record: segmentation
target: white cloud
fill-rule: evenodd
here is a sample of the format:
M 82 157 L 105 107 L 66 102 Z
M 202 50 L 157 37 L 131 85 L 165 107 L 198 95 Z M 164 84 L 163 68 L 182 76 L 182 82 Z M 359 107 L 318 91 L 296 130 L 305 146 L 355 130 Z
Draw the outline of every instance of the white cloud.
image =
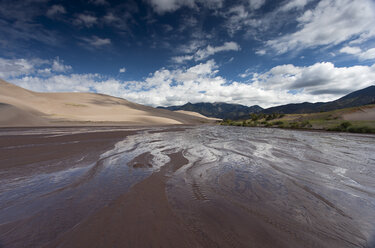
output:
M 119 69 L 119 73 L 125 73 L 126 72 L 126 68 L 124 67 Z
M 65 72 L 70 70 L 73 68 L 69 65 L 65 65 L 62 60 L 59 59 L 59 57 L 57 57 L 53 60 L 52 65 L 52 70 L 56 72 Z
M 195 3 L 199 3 L 204 5 L 209 8 L 221 8 L 223 4 L 224 0 L 148 0 L 151 5 L 153 8 L 153 10 L 159 14 L 163 14 L 167 12 L 172 12 L 182 7 L 197 8 L 197 4 Z M 258 0 L 256 1 L 260 1 L 262 0 Z
M 351 47 L 347 46 L 345 47 L 344 47 L 341 49 L 340 50 L 341 53 L 353 54 L 357 54 L 361 53 L 361 49 L 358 47 Z
M 48 76 L 52 73 L 64 73 L 73 69 L 70 65 L 65 65 L 63 61 L 57 57 L 53 60 L 31 59 L 8 59 L 0 58 L 0 78 L 8 79 L 11 78 L 22 76 L 36 75 L 41 76 Z
M 222 15 L 226 20 L 225 27 L 229 35 L 232 36 L 237 32 L 241 30 L 245 31 L 246 34 L 253 32 L 260 27 L 265 28 L 265 23 L 266 17 L 262 18 L 256 18 L 253 12 L 256 9 L 250 7 L 250 8 L 240 4 L 241 5 L 236 5 L 230 8 L 227 12 Z
M 150 3 L 155 11 L 160 14 L 162 14 L 166 12 L 172 12 L 178 9 L 183 6 L 186 6 L 191 8 L 195 6 L 195 4 L 194 0 L 180 0 L 182 1 L 176 0 L 150 0 Z
M 238 51 L 241 49 L 239 45 L 235 42 L 225 42 L 223 45 L 214 47 L 209 45 L 206 48 L 202 49 L 198 49 L 195 53 L 191 55 L 177 56 L 172 58 L 173 61 L 177 63 L 182 63 L 186 61 L 194 59 L 196 61 L 200 61 L 205 59 L 217 53 L 225 51 Z
M 260 49 L 255 52 L 257 55 L 265 55 L 266 54 L 266 50 L 262 49 Z
M 333 63 L 327 62 L 322 62 L 306 67 L 299 67 L 292 65 L 285 65 L 277 66 L 265 73 L 257 76 L 254 80 L 264 87 L 265 89 L 274 90 L 303 90 L 304 93 L 314 96 L 324 97 L 324 95 L 331 95 L 336 97 L 346 93 L 366 87 L 374 84 L 375 72 L 375 64 L 371 66 L 335 67 Z
M 244 73 L 240 73 L 238 76 L 242 78 L 247 78 L 251 76 L 252 74 L 254 78 L 254 74 L 256 77 L 258 74 L 253 72 L 251 69 L 247 69 Z
M 235 42 L 226 42 L 221 46 L 213 47 L 209 45 L 204 49 L 201 49 L 196 52 L 195 56 L 195 60 L 198 60 L 196 61 L 202 60 L 216 53 L 226 51 L 238 51 L 240 50 L 240 46 Z
M 196 52 L 198 49 L 206 45 L 206 42 L 203 40 L 190 40 L 188 43 L 178 47 L 177 49 L 179 52 L 188 54 Z
M 290 0 L 292 1 L 287 1 L 287 4 L 283 5 L 280 9 L 282 11 L 289 11 L 295 9 L 301 9 L 311 0 Z
M 348 40 L 352 39 L 357 36 L 375 37 L 375 3 L 371 0 L 323 0 L 318 3 L 315 9 L 305 11 L 304 14 L 297 19 L 300 29 L 294 33 L 288 34 L 276 39 L 267 41 L 267 45 L 275 50 L 280 54 L 296 49 L 302 49 L 320 46 L 335 45 Z
M 346 46 L 341 49 L 340 48 L 340 52 L 357 56 L 360 60 L 366 60 L 375 59 L 375 48 L 372 48 L 365 51 L 362 51 L 362 49 L 358 47 L 354 47 Z
M 183 62 L 191 60 L 195 57 L 192 55 L 185 55 L 183 56 L 178 56 L 172 57 L 172 61 L 174 61 L 176 63 L 185 63 Z
M 79 14 L 75 20 L 74 19 L 74 24 L 79 25 L 85 26 L 87 27 L 91 27 L 95 24 L 96 24 L 98 20 L 97 17 L 94 16 L 89 14 Z
M 170 70 L 163 68 L 158 70 L 142 81 L 122 81 L 97 74 L 57 74 L 53 72 L 48 76 L 28 75 L 30 69 L 24 69 L 24 75 L 17 74 L 14 78 L 12 74 L 8 74 L 8 80 L 21 86 L 32 90 L 45 92 L 68 91 L 75 91 L 86 92 L 93 91 L 124 98 L 138 103 L 155 106 L 164 105 L 177 105 L 189 102 L 226 102 L 253 105 L 257 104 L 263 107 L 267 107 L 294 102 L 301 102 L 308 101 L 312 102 L 333 100 L 345 94 L 374 84 L 375 72 L 375 64 L 371 66 L 336 67 L 330 62 L 317 63 L 311 66 L 301 67 L 290 65 L 283 65 L 277 66 L 262 74 L 254 73 L 249 70 L 245 72 L 251 83 L 245 82 L 230 82 L 218 75 L 219 69 L 214 60 L 210 60 L 185 69 Z M 297 90 L 298 94 L 290 94 L 289 90 Z M 25 59 L 22 64 L 32 64 Z M 3 73 L 4 68 L 0 66 L 0 73 Z
M 0 58 L 0 78 L 6 79 L 7 78 L 16 77 L 22 75 L 26 75 L 34 73 L 38 68 L 39 67 L 47 63 L 48 63 L 48 61 L 39 59 L 29 59 L 31 60 L 23 59 L 8 59 Z
M 375 48 L 370 48 L 372 49 L 369 49 L 365 51 L 360 54 L 360 58 L 364 60 L 375 59 Z
M 61 14 L 65 14 L 66 12 L 65 8 L 61 5 L 54 5 L 50 7 L 47 12 L 47 16 L 50 18 L 52 18 L 56 16 L 57 15 Z
M 266 1 L 267 0 L 249 0 L 249 2 L 250 8 L 254 9 L 258 9 L 264 5 Z
M 81 40 L 82 40 L 97 48 L 104 46 L 109 45 L 111 44 L 111 40 L 108 38 L 102 38 L 95 36 L 90 37 L 92 38 L 82 37 Z

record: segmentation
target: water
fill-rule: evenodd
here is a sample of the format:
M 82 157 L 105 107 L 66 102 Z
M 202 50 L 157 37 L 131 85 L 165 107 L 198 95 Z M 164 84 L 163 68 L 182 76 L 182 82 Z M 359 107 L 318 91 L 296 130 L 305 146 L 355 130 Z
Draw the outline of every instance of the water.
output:
M 72 164 L 59 170 L 47 173 L 30 173 L 22 177 L 0 177 L 0 244 L 18 240 L 13 247 L 19 247 L 24 239 L 37 244 L 47 243 L 57 237 L 59 232 L 65 232 L 131 189 L 132 185 L 145 179 L 169 162 L 169 154 L 181 151 L 190 162 L 173 172 L 169 172 L 166 190 L 169 202 L 177 216 L 193 230 L 204 230 L 205 235 L 215 235 L 219 232 L 225 242 L 234 246 L 247 237 L 243 230 L 263 230 L 285 239 L 290 238 L 290 244 L 304 244 L 308 246 L 339 245 L 343 247 L 358 247 L 371 246 L 375 235 L 375 136 L 367 135 L 298 131 L 278 129 L 207 126 L 199 126 L 165 133 L 163 128 L 146 129 L 119 142 L 110 150 L 101 152 L 100 157 L 96 162 L 85 164 L 85 154 L 72 160 L 59 162 Z M 152 154 L 151 167 L 133 168 L 127 164 L 134 158 L 148 152 Z M 65 131 L 58 130 L 54 135 L 64 135 Z M 219 228 L 215 225 L 230 226 L 231 228 Z M 1 171 L 6 174 L 13 173 Z

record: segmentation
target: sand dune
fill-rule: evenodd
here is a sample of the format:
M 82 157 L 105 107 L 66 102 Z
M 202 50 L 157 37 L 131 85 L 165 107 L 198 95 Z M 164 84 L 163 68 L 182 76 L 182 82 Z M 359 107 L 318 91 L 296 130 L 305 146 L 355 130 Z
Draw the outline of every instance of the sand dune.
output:
M 351 121 L 375 121 L 375 106 L 362 106 L 364 107 L 360 107 L 357 111 L 346 114 L 343 115 L 343 119 Z
M 201 115 L 196 115 L 174 112 L 166 110 L 158 109 L 130 102 L 124 99 L 101 94 L 89 93 L 40 93 L 27 90 L 4 81 L 0 79 L 0 126 L 50 126 L 73 125 L 154 125 L 177 124 L 196 124 L 214 121 Z
M 222 121 L 222 119 L 218 118 L 211 117 L 207 117 L 199 113 L 191 111 L 179 110 L 173 112 L 181 113 L 193 116 L 202 118 L 206 118 L 214 121 Z

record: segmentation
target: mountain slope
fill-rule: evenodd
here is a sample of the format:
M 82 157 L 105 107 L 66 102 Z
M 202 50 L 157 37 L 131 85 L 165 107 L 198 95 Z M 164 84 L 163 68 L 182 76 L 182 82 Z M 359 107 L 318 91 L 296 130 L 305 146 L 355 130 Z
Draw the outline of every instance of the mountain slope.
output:
M 300 103 L 295 103 L 277 106 L 265 109 L 263 109 L 257 105 L 249 107 L 244 105 L 224 103 L 208 103 L 204 102 L 192 104 L 191 102 L 181 106 L 159 107 L 157 108 L 172 110 L 174 111 L 179 110 L 192 111 L 197 112 L 206 116 L 224 119 L 233 119 L 231 120 L 246 119 L 252 113 L 257 113 L 261 112 L 267 114 L 274 113 L 295 114 L 310 113 L 328 111 L 344 108 L 356 107 L 365 105 L 375 103 L 375 86 L 371 86 L 364 89 L 353 92 L 341 98 L 331 102 L 325 102 L 312 103 L 308 102 Z
M 263 110 L 262 108 L 256 105 L 250 107 L 238 104 L 218 103 L 206 103 L 203 102 L 199 103 L 194 103 L 196 104 L 188 103 L 181 106 L 159 107 L 157 108 L 172 110 L 174 111 L 179 110 L 190 111 L 197 112 L 205 116 L 210 117 L 225 119 L 237 119 L 247 117 L 252 113 L 257 113 Z
M 0 79 L 0 126 L 24 126 L 79 125 L 153 125 L 176 124 L 195 124 L 210 121 L 205 118 L 145 106 L 127 101 L 127 100 L 106 95 L 91 93 L 40 93 L 27 90 L 4 81 Z
M 334 101 L 323 103 L 322 102 L 316 103 L 308 103 L 308 102 L 296 104 L 290 104 L 273 107 L 265 109 L 261 112 L 266 113 L 276 113 L 293 114 L 310 113 L 328 111 L 345 108 L 356 107 L 374 103 L 375 101 L 375 86 L 371 86 L 351 93 Z

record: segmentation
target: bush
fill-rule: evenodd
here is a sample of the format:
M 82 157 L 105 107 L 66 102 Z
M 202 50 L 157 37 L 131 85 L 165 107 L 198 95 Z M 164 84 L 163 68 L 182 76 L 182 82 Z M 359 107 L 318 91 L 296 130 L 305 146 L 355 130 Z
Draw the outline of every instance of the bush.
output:
M 300 128 L 300 124 L 297 122 L 292 122 L 288 125 L 290 125 L 290 128 L 296 129 Z
M 306 120 L 304 121 L 300 124 L 300 127 L 305 128 L 311 128 L 312 126 L 309 121 Z
M 332 128 L 329 128 L 326 130 L 331 131 L 340 131 L 342 132 L 349 131 L 348 128 L 349 127 L 352 125 L 350 122 L 346 121 L 337 126 Z
M 278 125 L 279 126 L 285 124 L 281 121 L 277 121 L 272 123 L 274 125 Z
M 251 116 L 251 120 L 253 121 L 257 121 L 258 120 L 260 116 L 256 115 L 258 114 L 253 113 L 249 116 Z
M 341 122 L 340 126 L 342 129 L 346 129 L 353 124 L 349 123 L 351 122 L 346 121 L 342 123 Z
M 375 129 L 365 126 L 362 126 L 358 127 L 352 127 L 348 128 L 348 131 L 354 133 L 375 133 Z

